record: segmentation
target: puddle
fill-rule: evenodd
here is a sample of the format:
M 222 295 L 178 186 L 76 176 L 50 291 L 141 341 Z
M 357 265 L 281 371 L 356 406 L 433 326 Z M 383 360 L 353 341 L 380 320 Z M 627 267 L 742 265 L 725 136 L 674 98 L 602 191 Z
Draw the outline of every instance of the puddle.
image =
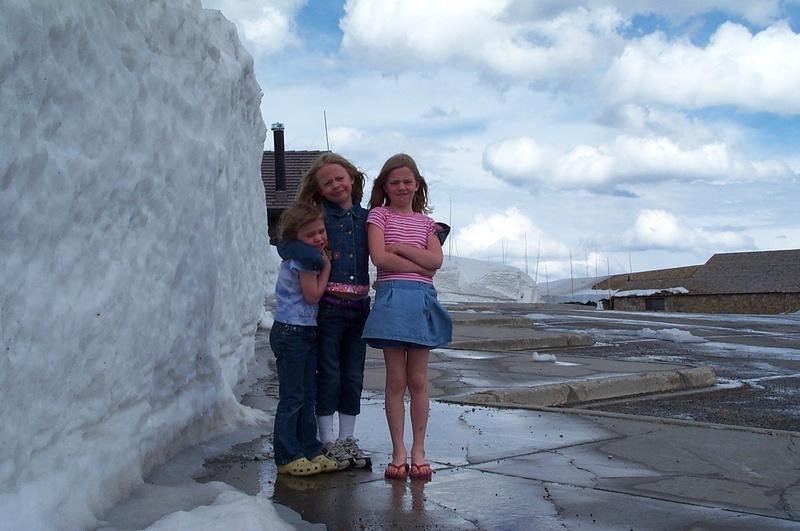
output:
M 477 351 L 453 349 L 433 349 L 431 352 L 447 358 L 468 359 L 482 360 L 502 358 L 505 355 L 498 353 L 482 351 Z

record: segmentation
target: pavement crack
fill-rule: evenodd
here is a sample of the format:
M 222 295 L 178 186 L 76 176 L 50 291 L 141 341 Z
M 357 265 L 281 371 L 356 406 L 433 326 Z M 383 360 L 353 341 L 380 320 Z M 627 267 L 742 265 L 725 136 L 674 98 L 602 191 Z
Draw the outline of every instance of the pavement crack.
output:
M 553 453 L 567 459 L 568 463 L 572 466 L 577 470 L 583 471 L 591 475 L 593 483 L 596 483 L 600 476 L 595 472 L 587 468 L 578 465 L 575 458 L 570 458 L 568 457 L 558 450 L 552 450 L 552 454 Z
M 783 509 L 788 517 L 794 520 L 798 519 L 799 514 L 795 511 L 794 511 L 790 500 L 787 499 L 787 492 L 791 490 L 796 488 L 800 488 L 800 478 L 793 483 L 787 486 L 780 491 L 779 498 L 781 508 Z

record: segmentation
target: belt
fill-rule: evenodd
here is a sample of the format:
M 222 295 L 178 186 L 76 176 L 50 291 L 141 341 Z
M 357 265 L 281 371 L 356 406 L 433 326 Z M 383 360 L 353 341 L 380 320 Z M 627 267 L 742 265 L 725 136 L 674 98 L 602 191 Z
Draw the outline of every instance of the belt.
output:
M 329 304 L 341 307 L 353 309 L 365 309 L 369 307 L 370 298 L 369 297 L 353 300 L 340 298 L 325 294 L 322 297 L 320 301 Z

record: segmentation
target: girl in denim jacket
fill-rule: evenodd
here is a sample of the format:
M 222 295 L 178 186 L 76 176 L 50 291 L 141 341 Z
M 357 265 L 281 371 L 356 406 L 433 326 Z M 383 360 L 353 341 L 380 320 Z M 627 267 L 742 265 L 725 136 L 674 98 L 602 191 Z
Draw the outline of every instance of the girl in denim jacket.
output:
M 366 229 L 367 211 L 361 207 L 365 177 L 350 161 L 335 153 L 325 153 L 314 162 L 301 181 L 297 200 L 312 203 L 323 207 L 331 266 L 330 277 L 324 294 L 319 302 L 318 325 L 317 399 L 316 408 L 319 437 L 323 444 L 323 453 L 337 462 L 340 469 L 348 467 L 360 468 L 371 467 L 371 457 L 359 448 L 354 435 L 356 418 L 359 413 L 365 366 L 366 346 L 361 336 L 369 311 L 369 258 Z M 278 246 L 280 256 L 317 259 L 300 245 Z M 334 416 L 338 412 L 338 438 L 334 433 Z

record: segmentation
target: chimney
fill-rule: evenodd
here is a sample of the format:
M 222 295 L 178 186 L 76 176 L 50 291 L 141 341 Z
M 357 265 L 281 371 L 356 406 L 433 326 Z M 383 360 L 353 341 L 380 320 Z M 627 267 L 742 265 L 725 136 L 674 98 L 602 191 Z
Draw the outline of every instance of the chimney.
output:
M 275 175 L 275 186 L 276 194 L 282 192 L 286 191 L 285 149 L 284 142 L 284 127 L 282 123 L 276 122 L 271 125 L 271 129 L 274 137 L 274 153 Z

